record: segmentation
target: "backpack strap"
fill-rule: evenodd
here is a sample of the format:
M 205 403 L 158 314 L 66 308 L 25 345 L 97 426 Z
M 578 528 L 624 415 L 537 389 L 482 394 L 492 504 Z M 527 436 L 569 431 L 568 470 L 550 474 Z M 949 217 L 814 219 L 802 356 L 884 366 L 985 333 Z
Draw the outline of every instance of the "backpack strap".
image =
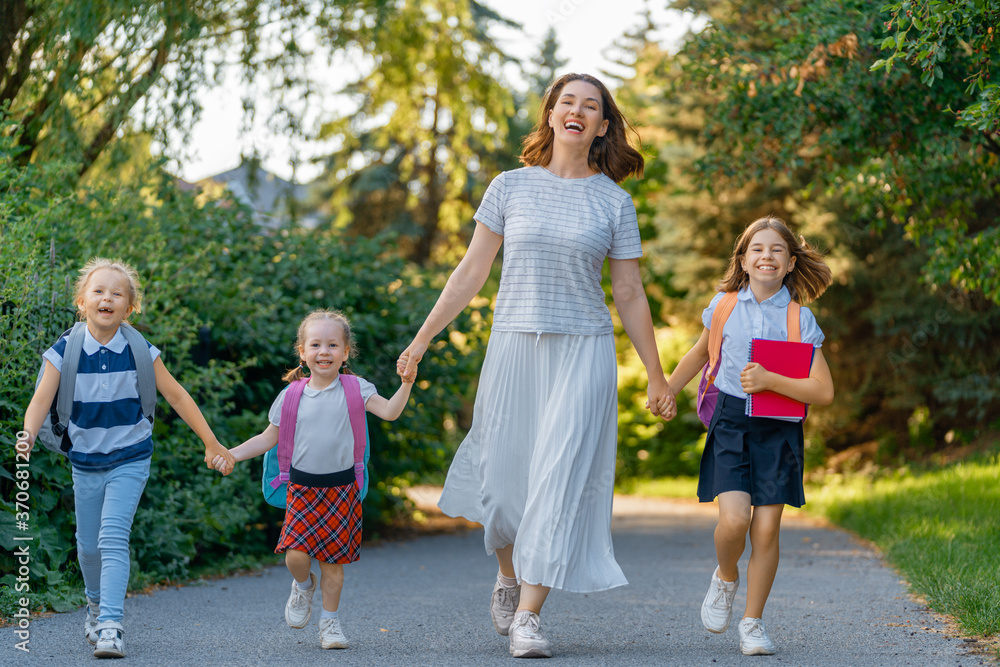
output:
M 354 467 L 356 482 L 360 494 L 364 487 L 365 452 L 367 444 L 365 407 L 360 390 L 360 382 L 356 376 L 341 373 L 340 377 L 348 407 L 348 412 L 354 438 Z
M 717 305 L 713 313 L 711 324 L 709 340 L 709 365 L 710 373 L 708 379 L 708 387 L 714 383 L 715 376 L 720 360 L 724 326 L 738 301 L 738 293 L 734 291 L 725 294 Z
M 800 304 L 791 300 L 787 309 L 787 340 L 793 342 L 801 342 L 800 319 Z
M 66 347 L 64 351 L 61 372 L 58 394 L 56 402 L 57 423 L 53 424 L 52 428 L 53 434 L 60 439 L 66 431 L 71 416 L 75 392 L 75 382 L 86 331 L 86 322 L 76 322 L 68 333 Z
M 120 327 L 132 352 L 135 362 L 138 381 L 138 391 L 143 414 L 152 425 L 154 419 L 154 413 L 156 401 L 156 386 L 155 373 L 152 360 L 149 353 L 149 345 L 140 332 L 127 323 L 122 322 Z
M 279 470 L 279 474 L 270 481 L 271 487 L 275 489 L 288 482 L 292 455 L 294 447 L 294 438 L 298 406 L 305 386 L 308 382 L 308 378 L 302 378 L 289 384 L 283 400 L 280 419 L 277 455 Z

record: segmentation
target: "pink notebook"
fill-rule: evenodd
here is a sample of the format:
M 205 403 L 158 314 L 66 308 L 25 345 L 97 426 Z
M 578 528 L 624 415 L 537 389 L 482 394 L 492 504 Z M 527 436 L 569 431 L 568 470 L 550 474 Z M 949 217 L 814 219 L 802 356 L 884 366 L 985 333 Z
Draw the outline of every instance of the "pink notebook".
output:
M 750 346 L 749 361 L 761 364 L 766 370 L 793 378 L 805 378 L 809 376 L 815 347 L 810 343 L 757 339 L 752 339 Z M 765 417 L 793 421 L 803 420 L 806 414 L 806 404 L 769 390 L 747 395 L 746 414 L 753 417 Z

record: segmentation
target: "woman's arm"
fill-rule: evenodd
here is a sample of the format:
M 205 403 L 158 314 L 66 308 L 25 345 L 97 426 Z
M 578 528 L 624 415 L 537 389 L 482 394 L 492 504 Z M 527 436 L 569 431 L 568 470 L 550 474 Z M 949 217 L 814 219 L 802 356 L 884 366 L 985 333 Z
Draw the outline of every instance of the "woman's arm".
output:
M 504 238 L 477 221 L 473 237 L 465 255 L 451 275 L 436 303 L 411 343 L 399 357 L 399 365 L 406 380 L 412 380 L 417 366 L 433 338 L 445 328 L 470 302 L 475 295 L 481 290 L 489 275 L 493 262 Z
M 389 400 L 377 394 L 370 396 L 365 405 L 367 411 L 387 421 L 393 421 L 399 417 L 406 405 L 414 382 L 406 382 L 404 381 L 392 397 Z
M 613 297 L 615 305 L 624 327 L 646 370 L 648 381 L 648 407 L 654 415 L 672 416 L 676 410 L 673 391 L 665 377 L 660 363 L 651 316 L 639 269 L 638 259 L 615 260 L 610 258 L 609 263 Z
M 758 363 L 748 363 L 741 373 L 741 383 L 744 392 L 751 394 L 766 390 L 770 390 L 806 404 L 819 405 L 829 405 L 834 399 L 834 388 L 831 373 L 821 348 L 816 348 L 809 378 L 791 378 L 768 371 Z
M 205 462 L 207 467 L 212 468 L 213 459 L 217 456 L 221 456 L 231 466 L 234 460 L 231 453 L 220 444 L 197 405 L 186 390 L 176 381 L 166 368 L 161 358 L 157 357 L 154 363 L 154 372 L 158 391 L 185 422 L 205 444 Z

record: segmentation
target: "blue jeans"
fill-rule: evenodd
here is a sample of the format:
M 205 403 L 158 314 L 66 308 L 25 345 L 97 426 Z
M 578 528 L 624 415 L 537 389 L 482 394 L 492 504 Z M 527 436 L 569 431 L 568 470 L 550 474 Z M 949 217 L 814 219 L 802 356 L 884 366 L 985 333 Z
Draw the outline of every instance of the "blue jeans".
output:
M 99 622 L 111 621 L 120 623 L 123 618 L 123 608 L 129 579 L 130 565 L 129 541 L 134 514 L 149 476 L 151 459 L 124 464 L 110 470 L 95 472 L 72 469 L 76 510 L 78 557 L 84 580 L 86 596 L 92 601 L 100 601 Z

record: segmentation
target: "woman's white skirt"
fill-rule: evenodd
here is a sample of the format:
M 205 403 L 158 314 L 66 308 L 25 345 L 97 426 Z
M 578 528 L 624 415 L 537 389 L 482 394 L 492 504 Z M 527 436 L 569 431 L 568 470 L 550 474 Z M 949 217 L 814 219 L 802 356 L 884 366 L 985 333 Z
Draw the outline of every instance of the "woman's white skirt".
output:
M 613 336 L 492 332 L 481 374 L 472 426 L 450 466 L 439 506 L 449 516 L 460 516 L 484 525 L 487 554 L 513 543 L 514 569 L 520 581 L 580 593 L 606 590 L 628 583 L 614 557 L 610 528 L 617 441 L 617 369 Z

